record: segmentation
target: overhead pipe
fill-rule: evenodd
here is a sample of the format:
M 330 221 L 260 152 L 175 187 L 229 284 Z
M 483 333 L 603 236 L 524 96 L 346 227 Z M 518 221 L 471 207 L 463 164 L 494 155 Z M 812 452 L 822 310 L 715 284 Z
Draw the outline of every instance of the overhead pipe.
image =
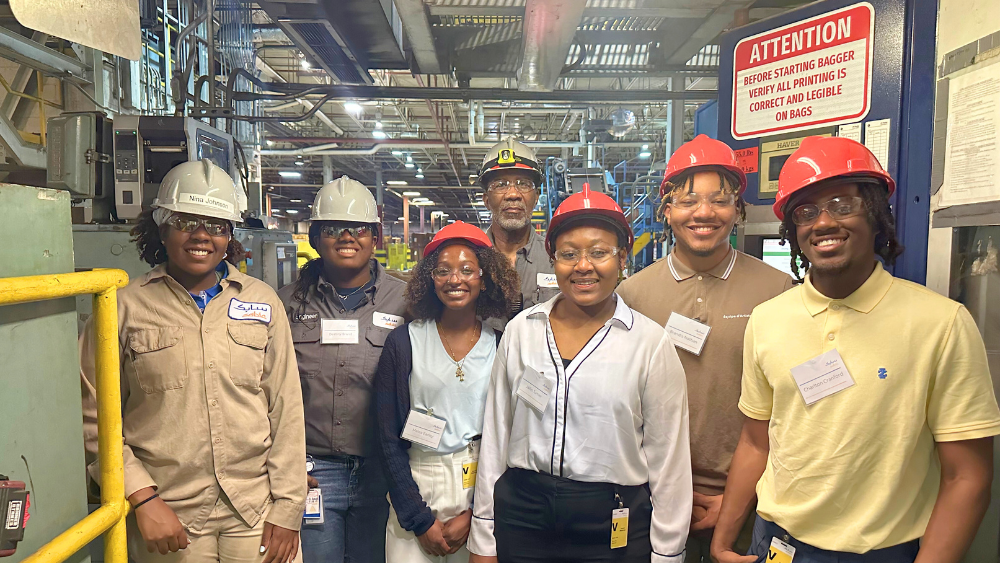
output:
M 345 149 L 323 148 L 331 145 L 319 145 L 321 146 L 302 149 L 263 149 L 259 152 L 263 155 L 283 156 L 328 155 L 372 155 L 383 149 L 397 146 L 392 144 L 375 144 L 374 146 L 364 149 Z M 441 147 L 444 144 L 440 142 L 426 142 L 428 143 L 397 145 L 401 148 L 404 147 L 410 149 L 435 148 Z

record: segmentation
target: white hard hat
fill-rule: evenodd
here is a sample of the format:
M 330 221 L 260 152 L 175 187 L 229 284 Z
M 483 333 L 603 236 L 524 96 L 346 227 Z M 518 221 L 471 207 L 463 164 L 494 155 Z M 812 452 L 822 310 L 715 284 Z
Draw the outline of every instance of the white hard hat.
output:
M 242 222 L 241 206 L 233 179 L 222 169 L 208 159 L 197 161 L 190 161 L 179 164 L 166 173 L 162 181 L 152 207 L 178 212 L 223 219 L 235 222 Z
M 338 221 L 368 223 L 380 223 L 375 199 L 369 190 L 361 183 L 345 175 L 324 185 L 318 192 L 314 201 L 310 219 L 314 221 Z
M 511 137 L 506 138 L 489 149 L 481 165 L 479 173 L 479 181 L 482 186 L 486 185 L 495 173 L 506 170 L 519 170 L 529 173 L 532 177 L 536 184 L 541 184 L 543 177 L 542 167 L 533 149 Z

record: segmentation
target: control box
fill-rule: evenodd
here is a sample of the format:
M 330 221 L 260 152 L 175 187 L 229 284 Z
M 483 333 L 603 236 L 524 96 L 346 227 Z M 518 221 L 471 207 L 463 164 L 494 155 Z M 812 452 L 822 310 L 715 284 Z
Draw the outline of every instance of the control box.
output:
M 30 505 L 29 494 L 25 489 L 25 482 L 8 480 L 6 476 L 0 474 L 0 557 L 6 557 L 15 554 L 17 543 L 24 539 L 24 529 L 28 519 L 28 509 Z

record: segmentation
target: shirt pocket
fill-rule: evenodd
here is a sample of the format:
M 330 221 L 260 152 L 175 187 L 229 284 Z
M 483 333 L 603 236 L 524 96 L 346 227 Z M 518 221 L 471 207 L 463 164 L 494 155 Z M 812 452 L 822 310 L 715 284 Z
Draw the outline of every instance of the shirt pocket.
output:
M 257 322 L 237 322 L 228 324 L 228 331 L 230 338 L 230 377 L 235 385 L 249 388 L 253 390 L 259 390 L 263 371 L 264 351 L 268 341 L 267 326 Z
M 134 376 L 140 387 L 147 394 L 158 393 L 183 388 L 188 377 L 181 327 L 165 327 L 163 328 L 138 330 L 129 337 L 130 361 L 126 363 L 126 369 L 130 366 Z
M 309 323 L 291 322 L 291 330 L 300 377 L 314 379 L 320 375 L 320 371 L 322 353 L 320 344 L 321 328 L 319 322 Z
M 365 339 L 368 343 L 364 368 L 364 373 L 365 377 L 369 382 L 373 381 L 383 349 L 385 340 L 390 331 L 372 326 L 371 326 L 366 329 Z

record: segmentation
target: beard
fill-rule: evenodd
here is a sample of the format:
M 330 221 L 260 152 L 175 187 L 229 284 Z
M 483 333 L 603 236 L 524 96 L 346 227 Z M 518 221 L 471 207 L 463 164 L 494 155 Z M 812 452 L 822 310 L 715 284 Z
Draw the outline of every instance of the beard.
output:
M 524 213 L 522 218 L 515 218 L 505 217 L 503 212 L 493 213 L 493 222 L 506 231 L 513 231 L 522 229 L 531 223 L 531 215 L 523 204 L 518 206 L 510 206 L 513 207 L 519 207 Z

